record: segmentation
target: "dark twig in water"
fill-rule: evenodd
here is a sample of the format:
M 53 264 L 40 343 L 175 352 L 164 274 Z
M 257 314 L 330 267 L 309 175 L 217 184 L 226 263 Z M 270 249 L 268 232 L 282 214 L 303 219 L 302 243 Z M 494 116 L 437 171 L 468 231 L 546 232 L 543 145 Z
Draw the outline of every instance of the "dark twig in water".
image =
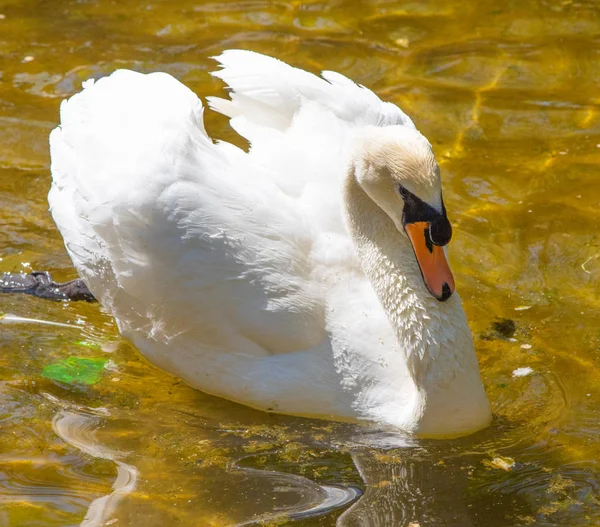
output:
M 96 300 L 83 281 L 79 279 L 60 284 L 53 281 L 49 273 L 35 271 L 29 274 L 23 273 L 6 273 L 0 274 L 0 292 L 5 293 L 20 293 L 33 295 L 41 298 L 58 301 L 66 301 L 64 300 L 95 302 Z

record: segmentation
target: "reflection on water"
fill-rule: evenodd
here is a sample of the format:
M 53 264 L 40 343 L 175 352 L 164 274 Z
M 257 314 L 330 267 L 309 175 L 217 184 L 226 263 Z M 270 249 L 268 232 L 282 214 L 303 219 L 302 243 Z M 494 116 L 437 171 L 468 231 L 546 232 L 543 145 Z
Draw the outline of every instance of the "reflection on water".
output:
M 60 282 L 75 276 L 47 210 L 46 195 L 49 185 L 47 134 L 57 121 L 59 100 L 77 91 L 82 81 L 122 67 L 170 72 L 200 94 L 218 94 L 222 86 L 206 74 L 215 66 L 208 57 L 236 46 L 276 55 L 311 72 L 326 68 L 344 72 L 404 108 L 433 143 L 443 171 L 445 200 L 455 228 L 451 261 L 471 324 L 495 418 L 492 427 L 472 437 L 446 442 L 413 442 L 388 431 L 265 414 L 199 393 L 148 365 L 130 346 L 120 340 L 112 321 L 93 305 L 49 303 L 32 297 L 0 297 L 0 323 L 0 526 L 174 525 L 231 526 L 249 524 L 319 526 L 459 526 L 596 525 L 600 523 L 599 456 L 600 244 L 595 227 L 600 221 L 600 191 L 597 184 L 600 147 L 600 6 L 593 0 L 495 2 L 352 0 L 285 2 L 258 0 L 77 2 L 73 0 L 0 2 L 0 272 L 44 269 Z M 71 385 L 46 375 L 47 367 L 67 368 L 71 357 L 105 365 L 88 384 Z M 222 118 L 207 115 L 207 128 L 217 137 L 237 141 Z M 36 323 L 48 320 L 65 326 Z
M 99 527 L 105 524 L 111 517 L 120 499 L 135 489 L 138 474 L 136 468 L 117 459 L 118 454 L 99 444 L 94 435 L 94 429 L 97 425 L 98 417 L 107 415 L 103 408 L 92 409 L 82 409 L 78 411 L 68 410 L 60 410 L 53 419 L 52 426 L 55 433 L 67 444 L 92 457 L 112 461 L 117 467 L 117 476 L 112 486 L 112 492 L 91 502 L 84 519 L 81 523 L 81 527 Z M 46 396 L 53 402 L 61 403 L 52 396 Z
M 429 460 L 412 459 L 411 453 L 404 453 L 392 457 L 387 463 L 381 460 L 386 454 L 363 452 L 355 454 L 353 459 L 367 487 L 364 497 L 340 516 L 337 525 L 346 527 L 369 526 L 448 525 L 458 525 L 469 527 L 473 525 L 465 498 L 468 490 L 468 477 L 464 471 L 448 469 L 446 463 L 433 463 Z
M 101 316 L 93 328 L 86 315 L 98 316 L 91 306 L 67 305 L 56 308 L 34 298 L 35 309 L 47 309 L 60 320 L 69 321 L 79 315 L 83 330 L 67 327 L 61 335 L 55 328 L 16 326 L 14 338 L 24 344 L 4 361 L 3 378 L 16 377 L 2 384 L 3 405 L 0 465 L 4 467 L 0 488 L 3 506 L 0 524 L 7 525 L 162 525 L 233 525 L 278 524 L 359 526 L 472 525 L 547 525 L 600 520 L 597 496 L 598 475 L 584 448 L 564 431 L 573 426 L 565 416 L 563 388 L 552 375 L 531 374 L 500 390 L 494 426 L 471 437 L 450 441 L 420 441 L 370 427 L 323 422 L 266 414 L 204 395 L 148 366 L 124 342 L 103 352 L 100 343 L 114 336 L 108 320 Z M 111 363 L 98 385 L 73 387 L 47 380 L 35 373 L 40 365 L 72 353 L 110 356 Z M 590 413 L 578 435 L 589 444 L 596 431 Z

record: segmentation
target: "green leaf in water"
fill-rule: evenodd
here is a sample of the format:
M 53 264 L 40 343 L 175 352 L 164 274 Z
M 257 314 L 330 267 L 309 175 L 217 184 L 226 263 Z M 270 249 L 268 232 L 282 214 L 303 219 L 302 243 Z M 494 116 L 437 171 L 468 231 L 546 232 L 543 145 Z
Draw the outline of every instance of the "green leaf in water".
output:
M 92 385 L 97 383 L 101 380 L 107 360 L 103 358 L 83 358 L 71 356 L 56 363 L 48 365 L 42 370 L 42 376 L 54 380 L 70 384 L 81 384 Z

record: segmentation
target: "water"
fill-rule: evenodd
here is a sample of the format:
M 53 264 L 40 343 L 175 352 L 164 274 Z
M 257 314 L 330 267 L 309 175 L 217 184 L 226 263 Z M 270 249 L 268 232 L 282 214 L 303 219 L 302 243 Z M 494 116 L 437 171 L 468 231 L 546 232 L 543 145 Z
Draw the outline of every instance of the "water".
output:
M 206 73 L 215 67 L 210 58 L 226 48 L 239 47 L 272 54 L 311 71 L 335 69 L 374 89 L 382 97 L 400 105 L 431 140 L 442 167 L 446 205 L 455 229 L 450 259 L 470 321 L 495 417 L 491 428 L 461 440 L 417 442 L 369 428 L 269 415 L 202 394 L 150 366 L 119 336 L 113 323 L 96 305 L 53 303 L 29 297 L 0 296 L 0 312 L 11 314 L 0 327 L 0 526 L 180 525 L 229 526 L 262 520 L 264 525 L 333 526 L 583 526 L 600 524 L 600 387 L 600 298 L 600 241 L 595 231 L 600 219 L 600 191 L 596 182 L 600 153 L 600 6 L 594 1 L 437 1 L 193 2 L 4 1 L 0 0 L 0 221 L 0 271 L 49 270 L 58 281 L 76 277 L 46 207 L 49 184 L 47 134 L 57 122 L 59 100 L 79 90 L 81 81 L 123 67 L 170 72 L 200 94 L 220 94 L 221 84 Z M 65 363 L 71 357 L 102 365 L 95 383 L 72 385 L 47 378 L 48 366 Z M 223 118 L 208 116 L 207 127 L 212 135 L 236 141 Z M 40 325 L 13 317 L 59 322 L 75 327 Z

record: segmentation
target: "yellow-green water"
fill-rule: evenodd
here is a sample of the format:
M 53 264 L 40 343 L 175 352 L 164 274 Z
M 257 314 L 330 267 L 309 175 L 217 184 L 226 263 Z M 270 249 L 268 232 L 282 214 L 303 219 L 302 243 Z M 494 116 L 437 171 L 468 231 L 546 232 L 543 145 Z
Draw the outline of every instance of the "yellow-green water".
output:
M 356 427 L 266 414 L 199 393 L 145 363 L 137 352 L 120 339 L 112 321 L 95 305 L 53 303 L 29 297 L 0 295 L 0 312 L 75 324 L 77 328 L 0 323 L 0 526 L 226 526 L 262 517 L 270 525 L 292 525 L 286 514 L 302 511 L 322 500 L 321 484 L 359 487 L 365 494 L 351 507 L 295 521 L 301 526 L 451 526 L 600 525 L 600 297 L 600 188 L 597 183 L 600 160 L 600 4 L 594 0 L 358 1 L 277 2 L 262 0 L 211 2 L 0 0 L 0 270 L 45 269 L 62 281 L 75 276 L 45 204 L 50 177 L 46 135 L 56 123 L 60 100 L 78 90 L 83 79 L 104 75 L 119 67 L 168 71 L 200 94 L 218 94 L 222 86 L 206 74 L 215 66 L 209 58 L 226 48 L 241 47 L 275 55 L 307 70 L 334 69 L 348 75 L 404 109 L 433 144 L 442 167 L 446 204 L 455 228 L 451 261 L 471 324 L 495 418 L 491 428 L 466 439 L 442 442 L 419 442 L 399 448 L 397 438 Z M 110 360 L 99 383 L 88 386 L 62 384 L 42 377 L 43 368 L 72 356 Z M 502 339 L 489 327 L 501 318 L 516 322 L 515 342 Z M 209 116 L 207 126 L 214 136 L 231 139 L 225 120 Z M 513 370 L 532 367 L 529 376 L 513 377 Z

